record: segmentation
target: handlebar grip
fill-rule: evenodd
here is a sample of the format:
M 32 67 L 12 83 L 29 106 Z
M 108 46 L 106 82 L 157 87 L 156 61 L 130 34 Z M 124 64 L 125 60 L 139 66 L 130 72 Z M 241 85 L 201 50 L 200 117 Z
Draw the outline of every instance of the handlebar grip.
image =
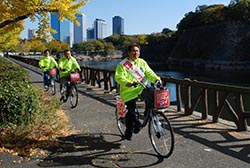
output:
M 132 85 L 132 86 L 137 87 L 138 83 L 137 82 L 133 82 Z

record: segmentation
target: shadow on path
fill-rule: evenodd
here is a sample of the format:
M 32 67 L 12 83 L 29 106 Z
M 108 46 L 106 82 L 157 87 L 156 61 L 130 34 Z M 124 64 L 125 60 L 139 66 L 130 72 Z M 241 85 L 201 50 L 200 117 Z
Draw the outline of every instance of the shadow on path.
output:
M 90 165 L 96 167 L 113 167 L 117 166 L 127 164 L 126 162 L 132 158 L 144 157 L 145 154 L 148 157 L 153 157 L 156 161 L 153 163 L 148 163 L 138 166 L 138 163 L 132 161 L 134 168 L 147 167 L 157 164 L 164 160 L 155 155 L 149 153 L 139 152 L 132 153 L 130 152 L 112 152 L 116 149 L 121 149 L 121 144 L 122 138 L 116 141 L 110 142 L 105 140 L 104 136 L 110 136 L 115 137 L 111 139 L 117 139 L 118 135 L 114 134 L 92 133 L 90 134 L 78 134 L 72 135 L 65 137 L 60 137 L 58 138 L 60 145 L 56 148 L 52 148 L 48 150 L 52 153 L 41 162 L 40 161 L 39 166 L 44 167 L 65 166 L 69 166 L 78 165 L 85 166 Z M 132 156 L 134 155 L 141 155 L 139 156 Z

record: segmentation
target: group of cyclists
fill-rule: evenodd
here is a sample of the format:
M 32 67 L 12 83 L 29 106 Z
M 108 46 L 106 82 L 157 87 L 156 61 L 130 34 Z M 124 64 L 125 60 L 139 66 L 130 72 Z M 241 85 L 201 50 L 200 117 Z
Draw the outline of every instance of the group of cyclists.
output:
M 116 67 L 115 74 L 115 81 L 119 84 L 120 88 L 119 93 L 123 102 L 126 104 L 127 109 L 127 113 L 125 117 L 126 125 L 125 138 L 130 141 L 133 133 L 137 134 L 141 128 L 141 124 L 139 120 L 139 115 L 137 110 L 136 112 L 136 102 L 139 97 L 143 97 L 143 87 L 139 86 L 137 87 L 133 87 L 133 82 L 139 82 L 145 84 L 148 82 L 151 83 L 162 83 L 160 77 L 154 73 L 154 71 L 150 68 L 145 60 L 141 58 L 139 58 L 140 54 L 140 46 L 137 44 L 133 44 L 128 46 L 127 51 L 127 57 L 122 60 Z M 56 62 L 54 58 L 48 54 L 50 54 L 49 50 L 45 50 L 44 53 L 45 54 L 40 60 L 39 65 L 42 70 L 44 74 L 44 87 L 47 88 L 48 86 L 48 71 L 52 68 L 56 67 L 59 71 L 60 83 L 60 89 L 61 97 L 60 101 L 64 100 L 64 92 L 63 90 L 69 79 L 70 73 L 76 70 L 81 71 L 80 67 L 75 58 L 71 56 L 70 50 L 65 50 L 63 56 Z M 136 127 L 133 130 L 132 127 Z M 148 107 L 146 107 L 146 112 Z
M 57 62 L 50 54 L 50 52 L 47 48 L 44 52 L 44 56 L 39 60 L 39 66 L 41 69 L 43 73 L 44 83 L 44 88 L 47 90 L 49 86 L 49 78 L 53 77 L 49 75 L 49 71 L 54 68 L 56 68 L 59 73 L 60 88 L 60 92 L 61 96 L 60 101 L 62 101 L 64 102 L 68 100 L 64 97 L 66 96 L 64 90 L 65 92 L 66 85 L 69 80 L 69 76 L 71 72 L 72 73 L 76 71 L 80 72 L 82 70 L 81 69 L 78 63 L 75 58 L 71 55 L 71 51 L 70 50 L 66 50 L 64 51 L 64 55 L 59 58 L 59 56 L 57 53 Z
M 130 44 L 127 49 L 127 55 L 116 67 L 114 76 L 119 88 L 120 101 L 124 104 L 125 115 L 119 116 L 116 109 L 116 119 L 119 130 L 124 138 L 128 140 L 131 140 L 133 134 L 139 133 L 142 128 L 148 123 L 150 141 L 154 149 L 158 155 L 167 158 L 172 154 L 174 146 L 174 138 L 172 126 L 166 116 L 159 109 L 169 106 L 169 94 L 162 94 L 165 93 L 170 93 L 164 91 L 161 79 L 149 66 L 145 60 L 139 57 L 140 55 L 140 46 L 137 44 Z M 74 83 L 70 77 L 74 71 L 80 72 L 81 70 L 77 61 L 71 54 L 71 50 L 65 50 L 63 56 L 59 58 L 59 55 L 56 55 L 57 62 L 51 55 L 49 50 L 45 50 L 44 55 L 39 62 L 39 66 L 42 70 L 44 74 L 44 86 L 46 90 L 49 86 L 50 70 L 56 68 L 59 73 L 61 101 L 66 102 L 67 100 L 66 90 L 69 95 L 71 95 L 70 100 L 72 107 L 76 107 L 78 99 L 78 94 L 76 94 L 76 103 L 73 103 L 74 91 L 77 93 L 77 88 L 74 89 L 72 84 L 67 91 L 67 86 L 72 82 Z M 144 119 L 142 123 L 139 118 L 139 112 L 136 103 L 138 98 L 145 100 L 145 104 Z M 167 106 L 162 106 L 163 102 Z M 156 106 L 157 104 L 161 104 L 161 106 Z M 150 85 L 154 83 L 154 87 Z M 150 88 L 153 88 L 154 93 Z M 156 89 L 161 88 L 160 91 Z M 155 93 L 162 93 L 158 95 Z

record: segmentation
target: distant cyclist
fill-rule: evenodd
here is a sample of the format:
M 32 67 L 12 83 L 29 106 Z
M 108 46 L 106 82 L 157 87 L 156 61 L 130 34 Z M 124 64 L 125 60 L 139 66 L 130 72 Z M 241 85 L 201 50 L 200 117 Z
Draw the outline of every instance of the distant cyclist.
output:
M 72 58 L 71 51 L 69 50 L 65 50 L 64 52 L 64 56 L 62 56 L 59 60 L 58 64 L 60 80 L 60 89 L 61 97 L 60 101 L 64 100 L 64 101 L 66 100 L 65 97 L 66 96 L 64 91 L 65 91 L 67 83 L 68 82 L 70 73 L 75 72 L 76 70 L 80 72 L 81 70 L 79 65 L 77 61 L 73 56 Z
M 47 89 L 48 89 L 49 83 L 49 70 L 56 67 L 57 69 L 58 65 L 57 62 L 55 60 L 51 55 L 50 57 L 50 52 L 47 48 L 44 52 L 44 56 L 39 60 L 39 66 L 44 74 L 43 76 L 44 78 L 44 88 Z
M 141 58 L 139 58 L 140 54 L 140 46 L 137 44 L 133 44 L 128 46 L 127 50 L 128 56 L 119 63 L 116 68 L 115 74 L 115 78 L 116 82 L 120 85 L 120 89 L 119 92 L 121 97 L 123 101 L 126 105 L 128 111 L 125 117 L 126 128 L 125 133 L 125 137 L 127 140 L 131 140 L 132 135 L 133 131 L 134 133 L 138 133 L 140 131 L 141 125 L 140 121 L 139 120 L 139 115 L 137 110 L 136 112 L 136 99 L 137 101 L 139 95 L 141 95 L 143 91 L 143 86 L 133 87 L 133 82 L 138 82 L 146 84 L 147 82 L 148 81 L 152 83 L 160 82 L 161 84 L 161 80 L 160 77 L 155 74 L 151 68 L 150 68 L 145 60 Z

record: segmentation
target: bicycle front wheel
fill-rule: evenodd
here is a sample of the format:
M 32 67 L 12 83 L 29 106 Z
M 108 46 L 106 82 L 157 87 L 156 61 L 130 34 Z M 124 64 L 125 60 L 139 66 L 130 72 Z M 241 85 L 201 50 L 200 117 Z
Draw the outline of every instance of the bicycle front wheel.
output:
M 116 119 L 116 123 L 119 131 L 124 138 L 125 134 L 124 134 L 126 129 L 125 122 L 125 118 L 124 117 L 120 117 L 120 115 L 118 114 L 117 107 L 115 111 Z
M 75 84 L 71 86 L 70 87 L 69 96 L 71 107 L 74 108 L 77 106 L 78 102 L 78 90 Z
M 173 129 L 168 119 L 162 112 L 156 111 L 153 116 L 150 119 L 148 127 L 148 131 L 151 143 L 156 153 L 160 156 L 165 158 L 169 157 L 172 153 L 174 149 L 174 134 Z

